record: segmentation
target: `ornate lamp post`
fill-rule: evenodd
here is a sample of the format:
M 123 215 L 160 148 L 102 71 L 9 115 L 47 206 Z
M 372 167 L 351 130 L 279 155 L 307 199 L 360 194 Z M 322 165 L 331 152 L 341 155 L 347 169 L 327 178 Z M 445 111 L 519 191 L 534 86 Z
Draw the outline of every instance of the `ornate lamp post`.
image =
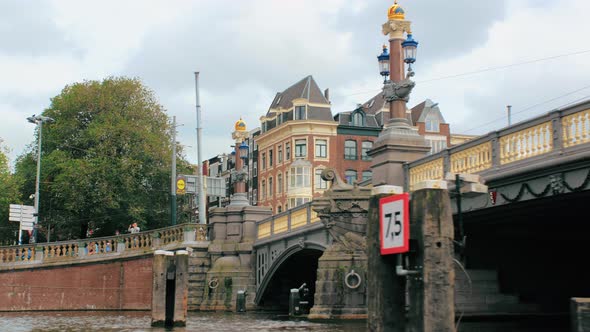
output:
M 396 2 L 387 10 L 388 21 L 382 25 L 382 32 L 389 37 L 389 48 L 384 46 L 382 54 L 378 55 L 379 71 L 380 75 L 384 77 L 383 96 L 389 104 L 389 120 L 384 125 L 384 129 L 375 143 L 374 149 L 368 153 L 373 159 L 373 186 L 388 185 L 394 185 L 400 187 L 404 185 L 403 163 L 417 159 L 425 155 L 430 150 L 423 137 L 419 135 L 416 129 L 412 127 L 408 118 L 406 105 L 409 100 L 410 94 L 415 85 L 411 78 L 415 75 L 411 66 L 416 60 L 418 42 L 414 40 L 411 31 L 411 22 L 405 20 L 405 10 Z M 406 63 L 409 67 L 406 73 Z
M 247 158 L 249 147 L 244 141 L 248 136 L 246 124 L 240 117 L 240 120 L 235 123 L 235 130 L 232 134 L 232 137 L 235 141 L 235 151 L 232 151 L 232 160 L 235 160 L 235 172 L 233 177 L 234 187 L 234 193 L 231 199 L 230 205 L 248 205 L 248 201 L 246 191 L 247 172 L 244 168 L 245 160 Z
M 39 220 L 40 190 L 41 159 L 42 132 L 43 123 L 53 123 L 55 120 L 49 117 L 40 115 L 34 115 L 27 118 L 28 122 L 38 125 L 39 129 L 38 143 L 37 160 L 36 187 L 34 199 L 34 205 L 36 214 L 35 219 L 32 238 L 30 242 L 35 243 L 37 239 L 37 225 Z M 20 242 L 20 233 L 19 235 L 19 244 Z
M 413 40 L 411 33 L 411 22 L 405 20 L 405 11 L 398 5 L 396 0 L 393 6 L 390 7 L 388 13 L 388 22 L 383 25 L 383 33 L 389 36 L 391 54 L 389 58 L 390 62 L 390 70 L 391 80 L 384 83 L 384 96 L 390 103 L 390 120 L 395 119 L 398 123 L 400 119 L 406 120 L 406 104 L 409 100 L 409 96 L 416 83 L 409 79 L 415 74 L 411 69 L 411 65 L 416 59 L 416 50 L 418 43 Z M 411 64 L 407 75 L 405 75 L 405 63 Z M 404 38 L 404 33 L 408 33 L 408 39 Z M 381 59 L 379 61 L 381 65 Z

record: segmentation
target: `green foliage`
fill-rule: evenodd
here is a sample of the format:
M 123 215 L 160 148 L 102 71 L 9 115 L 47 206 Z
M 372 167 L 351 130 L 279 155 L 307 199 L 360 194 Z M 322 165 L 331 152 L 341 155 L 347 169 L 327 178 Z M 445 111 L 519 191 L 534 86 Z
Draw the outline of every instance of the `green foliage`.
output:
M 0 138 L 0 245 L 14 244 L 17 239 L 16 233 L 18 232 L 18 223 L 9 222 L 9 205 L 20 203 L 19 197 L 19 184 L 17 178 L 10 172 L 9 161 L 7 155 L 8 149 L 3 146 L 3 142 Z
M 55 226 L 58 239 L 85 237 L 87 230 L 92 228 L 94 236 L 113 235 L 117 229 L 123 232 L 135 221 L 144 230 L 167 226 L 169 222 L 169 198 L 171 155 L 171 130 L 167 115 L 152 92 L 137 79 L 121 78 L 108 78 L 102 81 L 87 81 L 66 86 L 58 96 L 52 98 L 50 107 L 42 114 L 56 119 L 54 123 L 43 124 L 42 147 L 41 201 L 40 206 L 41 224 Z M 27 196 L 31 180 L 34 192 L 36 150 L 19 157 L 16 168 L 17 174 L 23 178 L 23 196 Z M 178 163 L 181 168 L 188 164 L 180 159 Z

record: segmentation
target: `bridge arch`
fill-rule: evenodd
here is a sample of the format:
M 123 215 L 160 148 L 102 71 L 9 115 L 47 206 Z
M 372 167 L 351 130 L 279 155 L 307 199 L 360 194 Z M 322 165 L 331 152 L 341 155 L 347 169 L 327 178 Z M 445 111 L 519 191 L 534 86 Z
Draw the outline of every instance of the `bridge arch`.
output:
M 273 279 L 279 270 L 284 267 L 284 264 L 296 256 L 307 253 L 319 258 L 327 248 L 326 245 L 312 241 L 303 241 L 289 247 L 282 251 L 277 258 L 273 260 L 257 288 L 256 296 L 254 301 L 258 305 L 261 303 Z M 316 267 L 312 273 L 316 273 L 318 267 Z

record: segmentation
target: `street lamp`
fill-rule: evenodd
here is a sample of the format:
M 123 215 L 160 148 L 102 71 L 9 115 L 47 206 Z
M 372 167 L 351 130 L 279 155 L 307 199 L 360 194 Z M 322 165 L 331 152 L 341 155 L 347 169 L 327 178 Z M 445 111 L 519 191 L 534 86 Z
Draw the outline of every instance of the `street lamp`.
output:
M 239 147 L 239 156 L 242 160 L 246 160 L 248 158 L 249 146 L 244 142 L 242 142 Z
M 383 44 L 383 50 L 382 54 L 378 56 L 378 61 L 379 65 L 380 75 L 384 77 L 384 82 L 386 82 L 388 77 L 390 73 L 390 57 L 387 46 Z
M 43 123 L 53 123 L 55 120 L 49 117 L 40 115 L 34 115 L 27 118 L 28 122 L 38 125 L 39 129 L 37 159 L 36 187 L 34 205 L 36 214 L 35 215 L 35 220 L 33 230 L 33 235 L 29 242 L 35 243 L 37 235 L 37 226 L 39 219 L 39 212 L 40 190 L 40 183 L 41 161 L 41 155 L 42 133 L 42 127 Z M 20 233 L 19 238 L 20 240 Z
M 413 72 L 411 66 L 416 60 L 418 41 L 414 40 L 412 34 L 408 33 L 406 40 L 402 42 L 402 46 L 404 53 L 404 62 L 408 64 L 409 66 L 408 70 L 409 72 Z

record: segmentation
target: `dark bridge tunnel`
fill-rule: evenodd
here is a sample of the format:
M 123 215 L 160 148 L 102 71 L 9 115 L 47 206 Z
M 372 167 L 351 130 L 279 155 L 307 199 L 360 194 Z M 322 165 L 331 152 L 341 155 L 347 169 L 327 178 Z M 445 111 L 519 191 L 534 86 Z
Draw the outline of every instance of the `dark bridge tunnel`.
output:
M 467 269 L 497 270 L 501 294 L 517 295 L 520 303 L 530 303 L 536 305 L 540 313 L 568 313 L 570 297 L 590 297 L 589 241 L 590 229 L 590 191 L 573 193 L 515 203 L 466 213 L 462 214 L 467 237 L 466 258 Z
M 264 293 L 259 304 L 262 307 L 267 310 L 275 310 L 284 312 L 288 312 L 289 300 L 289 293 L 291 288 L 298 288 L 305 282 L 309 290 L 309 298 L 305 299 L 310 303 L 309 307 L 313 306 L 314 295 L 317 276 L 318 261 L 323 252 L 315 249 L 304 249 L 294 254 L 285 261 L 281 265 L 275 272 Z

